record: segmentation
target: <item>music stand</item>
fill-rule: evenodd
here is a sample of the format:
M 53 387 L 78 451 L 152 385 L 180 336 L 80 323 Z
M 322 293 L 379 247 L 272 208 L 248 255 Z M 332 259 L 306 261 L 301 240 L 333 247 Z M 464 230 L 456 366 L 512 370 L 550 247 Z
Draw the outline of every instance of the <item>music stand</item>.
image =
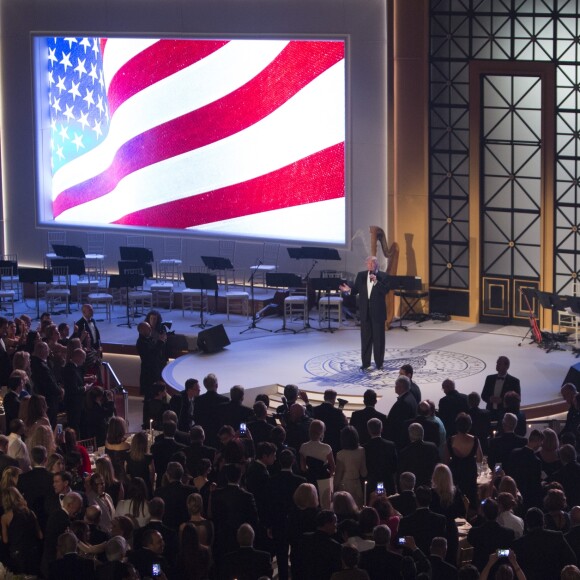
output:
M 313 278 L 310 280 L 313 290 L 321 292 L 326 292 L 327 300 L 327 317 L 328 323 L 326 328 L 318 328 L 319 331 L 332 333 L 337 329 L 331 327 L 330 320 L 330 292 L 334 290 L 339 290 L 339 286 L 346 282 L 340 278 L 332 277 L 325 277 L 323 278 Z
M 37 313 L 35 320 L 40 320 L 40 315 L 39 303 L 38 284 L 41 283 L 52 283 L 53 279 L 53 274 L 51 269 L 37 268 L 18 268 L 19 283 L 33 283 L 35 286 L 35 297 Z
M 254 298 L 254 279 L 255 275 L 258 270 L 254 268 L 249 279 L 251 292 L 252 320 L 248 328 L 240 332 L 241 335 L 246 332 L 254 329 L 258 329 L 270 332 L 272 332 L 272 330 L 257 326 L 256 322 L 257 318 L 256 313 Z M 260 263 L 262 262 L 259 260 L 257 261 Z
M 274 273 L 266 272 L 266 285 L 270 287 L 279 287 L 294 288 L 302 286 L 302 279 L 298 275 L 291 273 Z M 286 327 L 286 316 L 284 311 L 282 328 L 275 331 L 275 333 L 288 331 L 294 333 L 298 331 Z M 308 297 L 306 293 L 305 298 L 306 302 L 305 303 L 306 314 L 304 317 L 304 325 L 301 331 L 307 328 Z M 285 304 L 283 304 L 283 308 L 285 309 Z
M 77 258 L 54 258 L 50 260 L 51 268 L 58 267 L 67 267 L 69 275 L 84 276 L 86 273 L 84 260 Z
M 52 244 L 52 247 L 57 257 L 64 258 L 68 258 L 85 259 L 85 255 L 84 251 L 81 247 L 72 245 L 58 244 Z
M 217 302 L 217 290 L 218 292 L 217 276 L 213 274 L 203 273 L 183 273 L 183 276 L 186 288 L 191 289 L 197 289 L 201 290 L 200 324 L 190 325 L 193 327 L 197 327 L 204 328 L 208 326 L 212 326 L 211 324 L 204 322 L 204 307 L 203 309 L 204 299 L 207 300 L 207 290 L 214 290 L 216 295 L 216 304 Z
M 406 320 L 409 313 L 414 312 L 414 308 L 421 299 L 428 296 L 428 292 L 422 292 L 422 282 L 420 277 L 410 276 L 398 276 L 388 275 L 386 280 L 389 288 L 395 291 L 394 294 L 402 299 L 406 308 L 399 318 L 399 326 L 391 327 L 401 329 L 408 331 L 408 327 L 402 321 Z
M 119 274 L 117 275 L 110 275 L 108 287 L 110 289 L 121 289 L 125 288 L 126 292 L 126 314 L 127 322 L 118 324 L 119 327 L 127 326 L 128 328 L 132 328 L 129 312 L 129 287 L 143 286 L 144 274 Z

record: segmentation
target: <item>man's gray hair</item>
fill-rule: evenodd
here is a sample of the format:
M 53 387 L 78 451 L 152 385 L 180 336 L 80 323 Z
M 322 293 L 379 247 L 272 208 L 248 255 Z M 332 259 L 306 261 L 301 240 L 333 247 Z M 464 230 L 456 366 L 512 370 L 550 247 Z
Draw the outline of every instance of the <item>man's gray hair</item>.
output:
M 401 376 L 398 376 L 395 382 L 395 385 L 399 385 L 404 387 L 405 391 L 409 391 L 411 386 L 411 382 L 409 378 L 403 375 L 399 375 Z
M 502 420 L 502 425 L 504 432 L 510 433 L 514 431 L 517 425 L 518 420 L 515 414 L 511 413 L 505 413 L 505 414 Z
M 383 429 L 383 425 L 381 420 L 377 418 L 373 418 L 368 420 L 367 424 L 367 428 L 369 435 L 373 436 L 380 435 Z
M 399 484 L 401 491 L 410 491 L 414 489 L 416 483 L 416 479 L 415 475 L 411 472 L 402 472 L 399 478 Z
M 422 441 L 424 436 L 424 430 L 422 425 L 418 423 L 412 423 L 408 428 L 409 437 L 412 442 L 418 441 Z

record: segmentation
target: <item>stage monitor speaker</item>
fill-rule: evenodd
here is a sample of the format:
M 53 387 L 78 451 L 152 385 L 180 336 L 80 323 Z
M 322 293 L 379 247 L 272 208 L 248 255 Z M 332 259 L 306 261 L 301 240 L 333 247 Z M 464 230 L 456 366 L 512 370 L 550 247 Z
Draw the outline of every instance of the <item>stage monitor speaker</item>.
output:
M 580 361 L 570 367 L 568 372 L 562 384 L 571 383 L 575 386 L 578 391 L 580 391 Z
M 216 352 L 231 344 L 224 327 L 222 323 L 214 327 L 210 327 L 202 331 L 198 335 L 197 344 L 199 349 L 206 353 L 211 353 Z

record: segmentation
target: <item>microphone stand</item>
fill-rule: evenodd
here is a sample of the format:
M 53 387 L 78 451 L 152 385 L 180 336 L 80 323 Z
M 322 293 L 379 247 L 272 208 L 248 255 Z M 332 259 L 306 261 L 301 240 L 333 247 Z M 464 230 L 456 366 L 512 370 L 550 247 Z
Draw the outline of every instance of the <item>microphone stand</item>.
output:
M 257 259 L 257 266 L 252 272 L 250 279 L 251 298 L 252 310 L 252 320 L 248 328 L 240 332 L 241 335 L 246 332 L 257 328 L 258 329 L 270 332 L 272 332 L 272 330 L 257 326 L 256 322 L 257 318 L 256 315 L 256 311 L 254 301 L 254 277 L 259 267 L 263 262 L 259 259 Z
M 305 277 L 306 290 L 306 299 L 307 297 L 306 306 L 307 312 L 306 317 L 306 321 L 303 328 L 296 332 L 301 332 L 311 328 L 310 322 L 308 299 L 309 301 L 309 285 L 310 275 L 314 268 L 318 264 L 318 260 L 313 260 L 313 262 Z

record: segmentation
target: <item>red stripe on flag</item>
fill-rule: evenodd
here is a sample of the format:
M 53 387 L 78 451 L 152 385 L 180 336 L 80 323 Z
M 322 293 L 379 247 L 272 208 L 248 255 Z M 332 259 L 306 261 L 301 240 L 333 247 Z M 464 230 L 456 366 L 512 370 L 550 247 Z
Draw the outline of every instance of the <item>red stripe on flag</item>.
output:
M 123 225 L 146 226 L 173 229 L 179 229 L 280 209 L 344 197 L 344 144 L 340 143 L 266 175 L 241 183 L 198 195 L 154 206 L 128 215 L 112 223 Z
M 132 139 L 119 148 L 111 165 L 107 171 L 61 193 L 53 203 L 53 211 L 55 218 L 68 209 L 98 198 L 112 191 L 123 178 L 140 169 L 220 140 L 241 131 L 266 117 L 319 75 L 344 57 L 343 43 L 321 43 L 321 48 L 326 48 L 323 54 L 313 51 L 311 43 L 290 43 L 282 53 L 263 71 L 248 83 L 220 100 L 154 128 Z
M 111 114 L 125 101 L 142 90 L 201 60 L 226 45 L 230 41 L 176 40 L 160 40 L 131 59 L 119 70 L 115 74 L 110 84 L 108 92 L 109 107 Z

